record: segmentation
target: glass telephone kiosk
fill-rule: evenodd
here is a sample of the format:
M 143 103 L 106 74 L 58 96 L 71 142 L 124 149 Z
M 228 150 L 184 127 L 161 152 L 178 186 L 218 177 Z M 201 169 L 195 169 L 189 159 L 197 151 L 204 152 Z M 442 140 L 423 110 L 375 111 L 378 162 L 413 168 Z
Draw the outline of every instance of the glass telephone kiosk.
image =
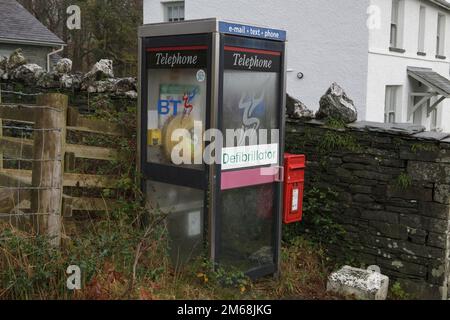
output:
M 282 174 L 284 147 L 285 63 L 286 31 L 222 21 L 215 19 L 198 20 L 144 25 L 139 30 L 140 46 L 139 163 L 143 178 L 142 185 L 151 214 L 166 214 L 170 243 L 170 257 L 175 265 L 183 264 L 203 253 L 205 248 L 215 265 L 236 268 L 255 278 L 278 273 L 281 240 Z M 221 141 L 209 139 L 211 130 L 221 133 Z M 248 139 L 243 132 L 254 132 L 259 139 Z M 213 141 L 217 145 L 211 155 L 207 155 Z

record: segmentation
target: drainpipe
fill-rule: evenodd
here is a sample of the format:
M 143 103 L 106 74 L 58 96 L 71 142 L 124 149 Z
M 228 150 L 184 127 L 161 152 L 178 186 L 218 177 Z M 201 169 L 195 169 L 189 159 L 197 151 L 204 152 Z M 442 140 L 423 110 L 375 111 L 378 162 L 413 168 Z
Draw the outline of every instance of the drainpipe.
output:
M 52 71 L 50 69 L 51 65 L 50 62 L 50 58 L 51 56 L 63 51 L 64 50 L 64 46 L 63 44 L 60 48 L 55 50 L 51 52 L 47 55 L 47 72 L 48 72 Z

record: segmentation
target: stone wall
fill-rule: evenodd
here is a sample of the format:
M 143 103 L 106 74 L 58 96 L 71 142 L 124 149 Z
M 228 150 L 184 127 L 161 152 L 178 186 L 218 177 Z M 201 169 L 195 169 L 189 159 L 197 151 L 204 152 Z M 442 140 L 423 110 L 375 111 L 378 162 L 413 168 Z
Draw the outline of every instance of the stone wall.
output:
M 132 100 L 137 100 L 137 79 L 133 77 L 117 78 L 114 76 L 112 60 L 102 59 L 95 64 L 87 74 L 72 72 L 72 61 L 66 58 L 58 60 L 52 71 L 48 72 L 38 65 L 33 63 L 29 63 L 22 49 L 17 49 L 8 57 L 4 57 L 0 56 L 0 86 L 5 91 L 16 91 L 20 88 L 24 91 L 36 93 L 61 91 L 85 94 L 105 94 L 111 97 L 124 98 Z
M 354 123 L 343 128 L 336 124 L 314 121 L 287 120 L 287 152 L 307 154 L 307 164 L 305 188 L 330 188 L 338 193 L 339 205 L 335 208 L 333 216 L 336 222 L 344 227 L 345 234 L 338 244 L 329 248 L 334 254 L 343 255 L 343 250 L 348 250 L 347 243 L 351 243 L 352 249 L 351 255 L 362 265 L 378 265 L 384 274 L 388 275 L 394 280 L 390 283 L 398 281 L 411 297 L 440 299 L 447 296 L 449 271 L 450 174 L 450 134 L 425 132 L 423 127 L 407 125 L 391 125 L 363 122 Z

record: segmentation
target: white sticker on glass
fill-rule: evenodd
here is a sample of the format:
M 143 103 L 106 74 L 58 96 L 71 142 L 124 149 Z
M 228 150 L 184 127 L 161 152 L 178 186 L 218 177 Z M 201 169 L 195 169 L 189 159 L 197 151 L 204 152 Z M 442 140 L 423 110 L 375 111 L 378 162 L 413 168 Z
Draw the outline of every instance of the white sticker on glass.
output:
M 190 212 L 188 215 L 188 236 L 191 237 L 195 237 L 201 235 L 201 212 L 199 211 L 193 211 L 195 212 Z
M 206 79 L 206 74 L 204 70 L 199 70 L 196 75 L 197 81 L 200 82 L 204 82 Z
M 151 130 L 158 129 L 158 111 L 154 110 L 149 110 L 148 113 L 148 130 Z

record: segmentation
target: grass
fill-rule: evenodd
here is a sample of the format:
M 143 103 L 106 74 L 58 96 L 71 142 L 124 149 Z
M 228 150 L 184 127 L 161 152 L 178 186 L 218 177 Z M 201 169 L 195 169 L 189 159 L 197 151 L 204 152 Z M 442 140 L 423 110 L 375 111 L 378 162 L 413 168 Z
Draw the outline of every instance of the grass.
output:
M 284 244 L 282 250 L 282 257 L 281 274 L 279 279 L 269 277 L 254 282 L 247 280 L 245 285 L 223 287 L 218 279 L 214 279 L 214 275 L 207 271 L 200 273 L 194 269 L 188 269 L 184 271 L 177 282 L 152 293 L 156 298 L 195 299 L 242 299 L 246 300 L 261 299 L 331 299 L 335 297 L 326 293 L 326 278 L 327 272 L 323 260 L 322 251 L 315 248 L 315 246 L 299 237 L 294 243 L 288 244 Z
M 246 300 L 259 299 L 336 299 L 326 293 L 326 277 L 328 273 L 323 252 L 320 248 L 301 238 L 283 244 L 281 275 L 279 279 L 270 277 L 253 282 L 238 273 L 228 273 L 220 270 L 213 273 L 207 260 L 199 258 L 184 269 L 174 269 L 171 265 L 166 251 L 167 243 L 166 231 L 163 224 L 156 224 L 151 228 L 143 230 L 123 221 L 109 220 L 105 221 L 91 221 L 82 233 L 75 236 L 66 235 L 60 250 L 50 247 L 45 238 L 36 237 L 13 228 L 8 224 L 0 224 L 0 299 L 67 300 L 116 300 L 120 299 L 143 300 L 176 299 L 222 299 L 227 300 L 242 299 Z M 71 264 L 80 265 L 82 272 L 82 289 L 74 292 L 66 289 L 66 268 Z

